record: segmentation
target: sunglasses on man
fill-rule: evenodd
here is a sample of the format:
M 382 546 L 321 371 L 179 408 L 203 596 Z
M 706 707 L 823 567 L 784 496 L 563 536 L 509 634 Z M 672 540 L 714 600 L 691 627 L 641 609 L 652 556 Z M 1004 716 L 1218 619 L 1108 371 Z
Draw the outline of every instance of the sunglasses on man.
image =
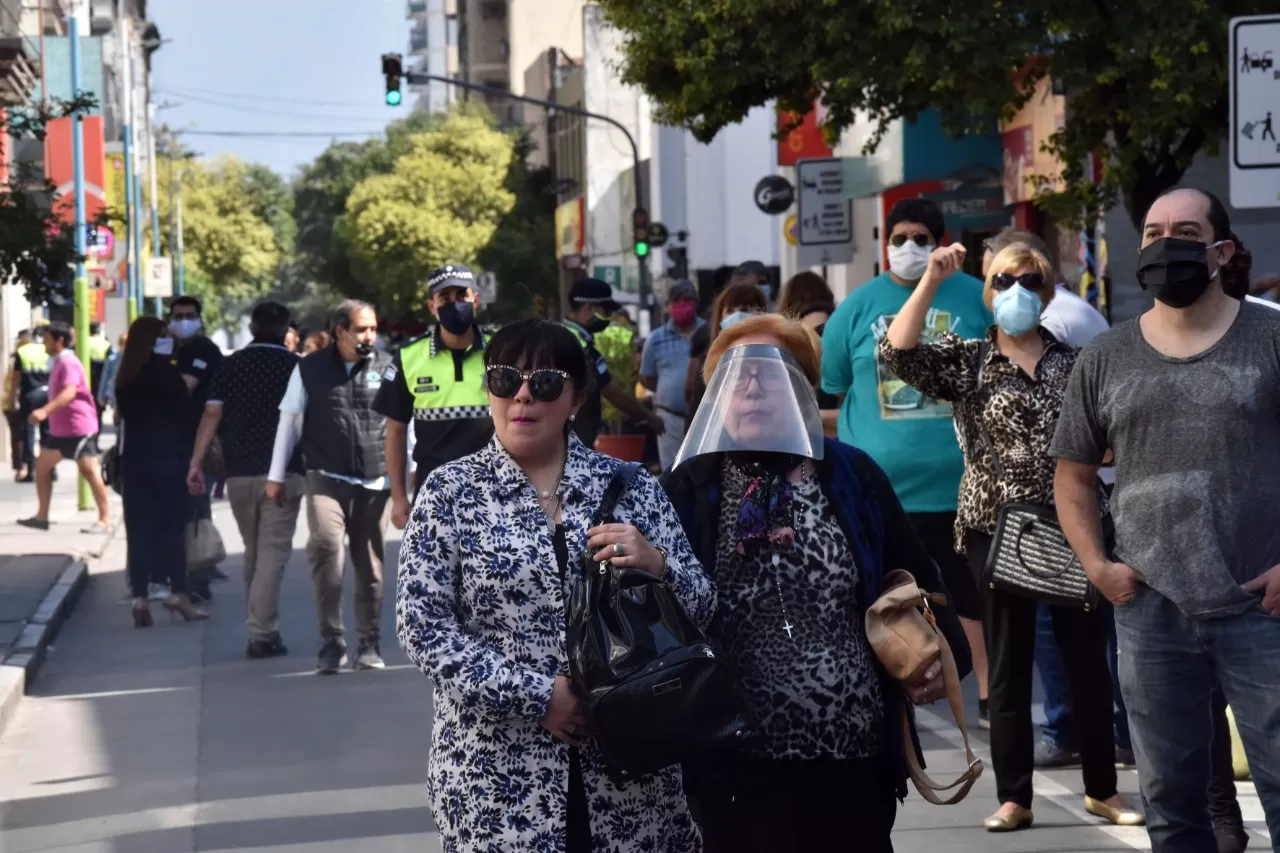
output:
M 912 235 L 900 234 L 896 234 L 890 237 L 890 244 L 896 248 L 901 247 L 909 240 L 913 241 L 917 246 L 926 247 L 932 245 L 932 236 L 925 234 L 916 234 Z

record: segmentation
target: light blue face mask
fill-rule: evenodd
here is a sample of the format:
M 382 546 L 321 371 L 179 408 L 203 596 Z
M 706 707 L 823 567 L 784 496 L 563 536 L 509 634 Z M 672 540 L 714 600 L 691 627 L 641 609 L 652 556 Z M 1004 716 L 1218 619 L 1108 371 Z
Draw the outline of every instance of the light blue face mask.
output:
M 1041 297 L 1033 291 L 1026 289 L 1020 284 L 1014 284 L 1012 287 L 995 295 L 993 301 L 993 313 L 999 328 L 1011 337 L 1017 337 L 1028 333 L 1038 326 L 1043 308 Z
M 722 330 L 730 327 L 742 321 L 757 315 L 753 312 L 737 311 L 722 317 L 720 325 Z

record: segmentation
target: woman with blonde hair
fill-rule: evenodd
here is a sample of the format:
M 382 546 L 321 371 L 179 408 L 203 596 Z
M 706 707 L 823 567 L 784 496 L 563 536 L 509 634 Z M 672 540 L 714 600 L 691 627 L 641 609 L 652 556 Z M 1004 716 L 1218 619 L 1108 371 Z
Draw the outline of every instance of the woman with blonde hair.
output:
M 1031 710 L 1037 600 L 992 587 L 983 576 L 1001 508 L 1008 503 L 1053 505 L 1055 462 L 1048 452 L 1077 353 L 1040 326 L 1041 312 L 1055 296 L 1055 280 L 1047 257 L 1025 244 L 1015 242 L 992 258 L 983 296 L 996 321 L 982 340 L 965 340 L 947 331 L 931 344 L 920 340 L 931 300 L 940 283 L 961 267 L 966 251 L 959 243 L 933 251 L 925 274 L 879 344 L 879 356 L 898 377 L 926 395 L 952 403 L 964 461 L 955 533 L 955 548 L 966 556 L 984 597 L 984 625 L 989 664 L 989 706 L 992 756 L 1000 808 L 983 823 L 987 831 L 1002 832 L 1031 827 L 1034 738 Z M 1142 824 L 1142 814 L 1129 808 L 1118 794 L 1105 623 L 1111 612 L 1053 606 L 1054 633 L 1062 650 L 1078 729 L 1087 811 L 1116 825 Z
M 814 386 L 821 375 L 817 335 L 799 322 L 770 314 L 745 319 L 724 330 L 711 345 L 704 373 L 709 388 L 665 485 L 699 562 L 716 583 L 719 604 L 709 633 L 734 669 L 754 729 L 736 749 L 700 756 L 685 764 L 685 784 L 709 852 L 804 851 L 888 853 L 898 800 L 906 795 L 907 763 L 901 728 L 902 689 L 887 677 L 867 643 L 864 612 L 881 594 L 886 573 L 906 568 L 926 590 L 944 590 L 937 568 L 921 544 L 883 471 L 865 453 L 823 436 Z M 934 611 L 964 674 L 969 670 L 968 648 L 955 610 L 942 605 Z M 911 699 L 930 702 L 943 696 L 940 667 L 911 688 Z

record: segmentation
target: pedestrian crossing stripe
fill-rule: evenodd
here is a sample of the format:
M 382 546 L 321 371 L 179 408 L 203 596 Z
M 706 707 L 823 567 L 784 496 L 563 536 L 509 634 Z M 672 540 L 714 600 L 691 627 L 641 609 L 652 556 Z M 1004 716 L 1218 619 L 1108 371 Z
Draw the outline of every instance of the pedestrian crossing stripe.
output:
M 475 405 L 438 408 L 415 408 L 414 413 L 414 419 L 420 421 L 428 421 L 433 422 L 484 418 L 489 416 L 488 407 Z

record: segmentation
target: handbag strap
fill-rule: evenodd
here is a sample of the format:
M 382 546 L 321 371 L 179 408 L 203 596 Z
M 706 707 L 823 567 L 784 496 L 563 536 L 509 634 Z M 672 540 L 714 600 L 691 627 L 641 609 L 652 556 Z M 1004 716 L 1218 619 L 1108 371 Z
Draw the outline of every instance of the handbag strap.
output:
M 909 774 L 920 795 L 929 802 L 936 805 L 951 805 L 959 802 L 967 795 L 983 771 L 982 761 L 974 754 L 968 737 L 960 675 L 951 648 L 944 635 L 938 628 L 934 615 L 926 602 L 922 610 L 926 620 L 938 639 L 946 696 L 961 735 L 965 751 L 966 769 L 950 785 L 942 785 L 931 778 L 920 764 L 912 734 L 908 709 L 905 700 L 901 707 L 901 719 Z M 943 799 L 938 793 L 956 789 L 949 798 Z
M 641 466 L 635 462 L 622 462 L 614 470 L 601 502 L 594 515 L 591 526 L 596 528 L 612 517 L 619 500 L 635 478 Z

